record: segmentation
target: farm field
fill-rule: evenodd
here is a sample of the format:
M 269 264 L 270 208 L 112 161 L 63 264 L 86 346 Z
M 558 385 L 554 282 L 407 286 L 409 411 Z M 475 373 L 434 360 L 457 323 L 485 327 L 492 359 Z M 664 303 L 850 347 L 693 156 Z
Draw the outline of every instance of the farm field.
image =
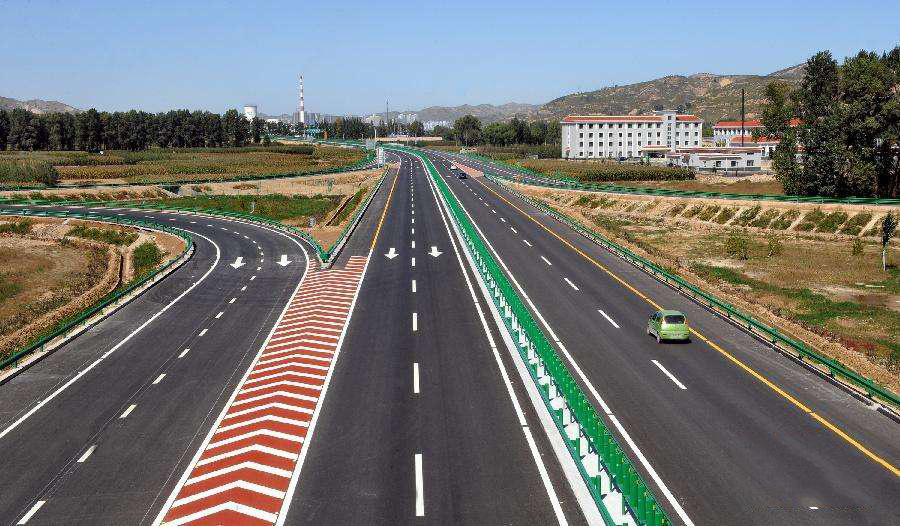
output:
M 304 174 L 349 165 L 364 158 L 365 154 L 358 150 L 324 146 L 276 146 L 266 147 L 161 149 L 157 148 L 141 151 L 110 151 L 102 153 L 44 151 L 28 152 L 14 151 L 0 152 L 0 184 L 16 184 L 41 183 L 42 167 L 51 166 L 58 172 L 61 184 L 69 183 L 106 182 L 149 183 L 188 182 L 193 180 L 224 179 L 273 174 L 291 173 Z

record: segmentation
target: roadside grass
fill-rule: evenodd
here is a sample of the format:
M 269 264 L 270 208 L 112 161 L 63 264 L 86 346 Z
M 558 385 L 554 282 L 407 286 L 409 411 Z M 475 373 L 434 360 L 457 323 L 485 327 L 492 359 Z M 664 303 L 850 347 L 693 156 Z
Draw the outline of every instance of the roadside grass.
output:
M 368 188 L 366 187 L 361 187 L 353 196 L 336 217 L 332 219 L 331 224 L 338 225 L 347 219 L 357 208 L 367 194 Z
M 695 175 L 691 170 L 686 169 L 652 165 L 626 164 L 598 161 L 580 161 L 545 159 L 512 159 L 505 162 L 551 177 L 564 179 L 568 178 L 586 182 L 645 181 L 669 181 L 694 179 Z
M 115 230 L 111 229 L 90 227 L 83 225 L 79 225 L 74 227 L 67 232 L 67 236 L 73 236 L 120 246 L 126 246 L 131 244 L 138 238 L 138 234 L 134 232 Z
M 316 195 L 312 196 L 294 195 L 267 194 L 265 195 L 211 195 L 171 198 L 155 201 L 155 203 L 185 207 L 207 208 L 247 214 L 252 214 L 265 218 L 280 221 L 302 219 L 310 217 L 315 217 L 317 224 L 321 222 L 329 212 L 339 205 L 344 196 L 337 195 Z
M 0 183 L 14 185 L 19 184 L 26 185 L 35 183 L 39 183 L 48 186 L 53 186 L 58 183 L 60 176 L 56 168 L 46 161 L 30 159 L 6 159 L 0 156 Z
M 22 289 L 20 284 L 10 281 L 4 274 L 0 274 L 0 302 L 10 299 L 17 295 Z
M 24 235 L 30 233 L 33 225 L 32 220 L 24 219 L 19 221 L 12 221 L 0 223 L 0 234 L 7 233 L 17 235 Z

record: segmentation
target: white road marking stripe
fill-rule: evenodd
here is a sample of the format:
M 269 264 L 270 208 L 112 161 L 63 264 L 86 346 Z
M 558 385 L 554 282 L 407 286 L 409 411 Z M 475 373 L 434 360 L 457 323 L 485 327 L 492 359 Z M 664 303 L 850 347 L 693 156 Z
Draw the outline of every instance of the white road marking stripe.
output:
M 213 507 L 204 509 L 195 513 L 167 522 L 165 526 L 179 526 L 190 523 L 219 512 L 228 510 L 274 524 L 278 517 L 278 515 L 251 507 L 233 502 L 226 502 Z
M 415 267 L 415 257 L 412 257 L 411 260 L 411 266 L 414 267 Z
M 671 380 L 681 389 L 686 391 L 687 387 L 682 383 L 660 363 L 654 359 L 650 362 L 652 362 Z
M 190 349 L 189 348 L 185 348 L 179 355 L 178 358 L 182 358 L 188 353 Z
M 414 394 L 420 394 L 419 381 L 419 365 L 416 361 L 413 365 L 413 388 Z
M 239 488 L 265 495 L 278 499 L 283 499 L 285 495 L 284 492 L 242 480 L 237 480 L 227 484 L 209 489 L 175 501 L 172 505 L 173 508 L 233 489 Z
M 511 227 L 510 226 L 511 231 L 516 234 L 518 233 L 515 228 Z
M 506 221 L 506 219 L 502 217 L 501 218 L 500 217 L 501 221 L 505 223 Z
M 166 373 L 162 373 L 151 383 L 154 385 L 159 384 L 164 378 L 166 375 Z
M 233 304 L 236 300 L 236 298 L 232 298 L 229 302 L 229 304 Z
M 208 330 L 209 329 L 205 328 L 199 333 L 198 337 L 201 337 L 205 335 Z
M 91 445 L 83 454 L 77 461 L 77 463 L 84 463 L 91 454 L 93 453 L 97 446 L 95 445 Z
M 413 312 L 415 313 L 412 313 L 412 329 L 414 332 L 417 331 L 417 313 Z
M 308 427 L 308 422 L 300 420 L 292 419 L 274 415 L 264 415 L 257 418 L 243 421 L 228 425 L 221 425 L 216 431 L 217 434 L 252 425 L 264 422 L 273 422 L 301 427 Z
M 412 292 L 415 293 L 416 291 L 416 281 L 414 278 L 412 281 Z
M 137 404 L 131 404 L 120 416 L 119 418 L 122 419 L 126 418 L 135 408 Z
M 414 460 L 415 464 L 415 483 L 416 495 L 415 510 L 416 516 L 421 517 L 425 515 L 424 500 L 424 487 L 422 460 L 422 454 L 415 454 Z
M 598 308 L 598 311 L 603 317 L 607 319 L 607 321 L 611 324 L 616 328 L 620 328 L 620 326 L 609 316 L 602 310 Z
M 523 238 L 523 242 L 530 247 L 534 246 L 528 241 L 529 240 L 524 239 Z
M 546 258 L 544 256 L 540 256 L 540 257 L 547 265 L 551 265 L 552 267 L 552 263 Z
M 415 240 L 411 241 L 411 248 L 414 249 L 415 249 L 415 241 L 413 241 Z
M 200 460 L 196 465 L 199 466 L 218 461 L 245 453 L 255 451 L 264 453 L 279 457 L 293 460 L 297 458 L 298 454 L 293 453 L 262 445 L 258 444 L 254 444 L 241 448 L 227 452 Z
M 219 319 L 224 313 L 224 311 L 222 311 L 218 313 L 215 317 L 215 319 Z
M 36 502 L 32 508 L 21 518 L 17 525 L 25 525 L 30 519 L 47 501 L 42 500 Z
M 266 473 L 287 478 L 291 477 L 292 472 L 287 470 L 250 461 L 248 461 L 204 474 L 187 480 L 184 485 L 187 486 L 229 473 L 242 469 L 247 468 Z
M 256 276 L 257 275 L 253 275 L 250 279 L 250 281 L 255 280 Z
M 564 281 L 566 281 L 573 289 L 577 291 L 579 290 L 578 287 L 567 278 L 564 277 Z
M 241 290 L 241 291 L 245 291 L 247 287 L 246 285 L 242 287 Z

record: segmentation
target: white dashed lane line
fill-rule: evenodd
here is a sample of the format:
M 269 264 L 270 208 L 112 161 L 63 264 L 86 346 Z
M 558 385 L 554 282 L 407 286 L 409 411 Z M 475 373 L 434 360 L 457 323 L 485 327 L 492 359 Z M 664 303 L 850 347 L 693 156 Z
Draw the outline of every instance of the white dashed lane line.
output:
M 552 264 L 548 259 L 543 256 L 540 256 L 541 259 L 549 266 L 553 265 Z
M 513 233 L 517 234 L 518 233 L 514 227 L 510 227 L 510 229 Z
M 224 311 L 221 311 L 213 318 L 218 319 L 224 314 Z
M 529 240 L 524 239 L 523 238 L 523 242 L 530 247 L 534 246 L 528 241 Z
M 201 337 L 205 335 L 208 330 L 209 329 L 205 328 L 198 334 L 198 337 Z
M 84 463 L 91 454 L 93 453 L 97 446 L 95 445 L 91 445 L 83 454 L 77 461 L 77 463 Z
M 120 416 L 119 418 L 122 419 L 126 418 L 136 407 L 136 404 L 131 404 Z
M 154 385 L 158 384 L 165 378 L 166 374 L 166 373 L 162 373 L 151 383 Z
M 229 302 L 229 304 L 233 304 L 236 300 L 236 298 L 232 298 Z
M 611 324 L 616 328 L 620 328 L 620 326 L 609 316 L 602 310 L 598 308 L 598 312 Z
M 579 290 L 577 286 L 570 280 L 568 278 L 564 278 L 564 282 L 565 280 L 573 289 L 577 291 Z
M 17 525 L 25 525 L 31 518 L 47 501 L 41 500 L 36 502 L 32 508 L 21 518 Z
M 683 384 L 671 373 L 665 368 L 655 359 L 650 361 L 655 365 L 673 382 L 681 389 L 686 391 L 687 387 Z
M 184 357 L 190 350 L 191 349 L 187 348 L 180 353 L 178 357 L 179 359 Z

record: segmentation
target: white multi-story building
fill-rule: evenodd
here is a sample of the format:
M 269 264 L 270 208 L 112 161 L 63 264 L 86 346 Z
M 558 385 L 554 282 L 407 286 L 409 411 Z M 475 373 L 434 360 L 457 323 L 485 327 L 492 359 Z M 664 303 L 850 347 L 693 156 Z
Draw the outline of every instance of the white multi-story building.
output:
M 244 115 L 247 121 L 251 121 L 257 117 L 257 105 L 244 105 Z
M 654 153 L 662 153 L 680 148 L 701 146 L 703 120 L 694 115 L 685 115 L 672 111 L 664 110 L 648 115 L 635 115 L 613 116 L 603 115 L 567 116 L 561 121 L 562 131 L 562 157 L 573 159 L 640 157 Z
M 450 127 L 451 125 L 450 121 L 444 120 L 430 120 L 423 123 L 423 126 L 426 131 L 433 131 L 435 127 L 439 126 Z

